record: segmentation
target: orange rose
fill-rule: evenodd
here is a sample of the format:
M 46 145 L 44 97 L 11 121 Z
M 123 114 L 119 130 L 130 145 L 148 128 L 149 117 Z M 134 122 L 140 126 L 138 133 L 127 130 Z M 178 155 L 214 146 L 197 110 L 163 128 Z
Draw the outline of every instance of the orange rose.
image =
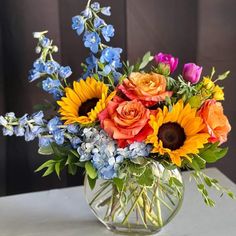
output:
M 205 124 L 205 128 L 203 130 L 204 132 L 208 132 L 210 135 L 209 142 L 213 143 L 218 142 L 221 144 L 227 141 L 227 136 L 231 129 L 231 127 L 227 118 L 224 114 L 223 112 L 223 108 L 221 103 L 216 101 L 216 100 L 211 99 L 213 100 L 207 100 L 199 111 L 199 114 L 202 118 Z
M 158 103 L 159 102 L 164 101 L 166 97 L 171 97 L 173 92 L 169 91 L 166 91 L 166 78 L 162 75 L 155 73 L 147 74 L 149 73 L 131 73 L 129 79 L 125 79 L 123 82 L 118 88 L 119 89 L 131 100 L 136 99 L 140 101 L 146 106 L 152 106 Z
M 150 115 L 150 111 L 144 107 L 142 103 L 136 100 L 130 101 L 126 101 L 116 96 L 113 101 L 109 102 L 107 107 L 99 115 L 99 119 L 101 123 L 102 128 L 114 139 L 118 141 L 118 146 L 122 148 L 136 141 L 141 142 L 152 132 L 152 128 L 150 127 L 148 123 Z

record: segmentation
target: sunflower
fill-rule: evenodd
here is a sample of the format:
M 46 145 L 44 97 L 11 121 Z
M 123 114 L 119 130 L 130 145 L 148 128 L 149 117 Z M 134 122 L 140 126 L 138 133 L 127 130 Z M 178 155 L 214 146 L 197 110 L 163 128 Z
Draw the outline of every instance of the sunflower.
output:
M 104 110 L 108 102 L 112 99 L 116 92 L 111 93 L 108 97 L 108 86 L 103 83 L 98 81 L 93 78 L 88 77 L 86 80 L 74 81 L 73 85 L 73 89 L 69 87 L 65 88 L 65 96 L 61 100 L 57 102 L 60 107 L 59 112 L 61 116 L 61 120 L 65 120 L 65 124 L 69 124 L 78 123 L 86 125 L 86 124 L 90 124 L 96 121 L 99 113 Z
M 200 133 L 204 126 L 202 118 L 199 117 L 196 112 L 196 109 L 192 109 L 188 103 L 185 107 L 182 100 L 181 100 L 174 105 L 170 112 L 166 106 L 162 110 L 159 108 L 156 116 L 151 116 L 149 124 L 153 129 L 153 133 L 147 137 L 146 142 L 153 144 L 152 153 L 159 153 L 162 155 L 168 154 L 172 162 L 178 166 L 182 166 L 181 165 L 182 158 L 187 158 L 191 163 L 191 159 L 188 154 L 197 154 L 200 148 L 203 148 L 204 144 L 208 142 L 209 134 L 205 133 Z

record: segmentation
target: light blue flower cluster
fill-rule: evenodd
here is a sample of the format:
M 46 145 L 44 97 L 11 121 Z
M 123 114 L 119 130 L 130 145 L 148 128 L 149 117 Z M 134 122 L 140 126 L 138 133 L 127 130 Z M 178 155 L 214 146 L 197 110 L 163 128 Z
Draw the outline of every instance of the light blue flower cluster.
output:
M 44 115 L 42 111 L 35 113 L 31 116 L 27 114 L 26 114 L 20 118 L 16 118 L 15 114 L 13 112 L 7 113 L 4 117 L 0 115 L 0 125 L 3 126 L 3 135 L 6 136 L 13 136 L 13 135 L 22 137 L 23 136 L 25 137 L 25 141 L 32 141 L 46 130 L 45 128 L 45 124 Z
M 114 27 L 111 24 L 107 25 L 103 19 L 99 17 L 99 14 L 102 14 L 106 16 L 111 16 L 110 7 L 101 7 L 98 2 L 94 2 L 89 6 L 79 15 L 72 18 L 72 29 L 76 31 L 79 36 L 84 32 L 83 38 L 84 46 L 90 49 L 91 53 L 90 57 L 86 58 L 86 65 L 84 73 L 82 78 L 85 78 L 94 74 L 98 74 L 102 77 L 108 77 L 113 79 L 115 85 L 121 76 L 121 74 L 116 70 L 122 67 L 120 56 L 122 52 L 122 48 L 114 48 L 102 43 L 102 38 L 108 43 L 114 37 L 115 33 Z
M 91 161 L 98 173 L 98 176 L 103 179 L 111 179 L 118 176 L 118 169 L 121 163 L 126 159 L 132 160 L 138 157 L 147 157 L 149 154 L 151 149 L 150 146 L 143 143 L 136 142 L 130 145 L 124 149 L 119 148 L 114 140 L 110 138 L 104 130 L 99 130 L 95 128 L 85 128 L 82 133 L 81 138 L 82 139 L 77 150 L 80 156 L 80 161 L 84 162 L 85 161 Z
M 67 85 L 66 80 L 72 73 L 71 68 L 68 66 L 63 67 L 57 62 L 53 59 L 52 54 L 58 51 L 58 48 L 52 44 L 52 40 L 48 39 L 45 35 L 47 31 L 41 32 L 34 33 L 34 37 L 38 39 L 38 44 L 36 48 L 36 53 L 41 53 L 39 58 L 33 63 L 33 69 L 30 70 L 28 78 L 30 82 L 34 81 L 40 78 L 44 79 L 42 82 L 42 86 L 43 90 L 53 95 L 55 100 L 59 100 L 63 96 L 64 92 L 64 85 Z

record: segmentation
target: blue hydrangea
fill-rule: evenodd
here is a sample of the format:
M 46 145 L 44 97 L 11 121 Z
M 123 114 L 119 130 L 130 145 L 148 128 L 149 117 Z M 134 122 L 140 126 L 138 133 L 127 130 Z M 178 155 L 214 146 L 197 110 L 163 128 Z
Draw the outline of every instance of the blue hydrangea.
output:
M 75 30 L 76 30 L 77 34 L 80 35 L 82 34 L 85 28 L 85 21 L 84 17 L 80 16 L 74 16 L 72 19 L 72 29 Z
M 101 9 L 101 13 L 107 16 L 111 16 L 111 8 L 109 5 L 108 7 L 104 7 Z
M 102 28 L 102 34 L 104 38 L 107 42 L 110 42 L 110 38 L 114 37 L 115 31 L 114 27 L 112 25 L 108 25 Z
M 55 61 L 49 61 L 45 64 L 44 68 L 44 72 L 47 74 L 51 74 L 49 75 L 56 73 L 60 67 L 60 65 Z
M 70 140 L 71 144 L 74 149 L 77 149 L 82 142 L 82 140 L 78 137 L 72 137 Z
M 84 40 L 84 46 L 88 48 L 90 48 L 91 51 L 96 54 L 98 51 L 99 45 L 101 41 L 101 40 L 97 32 L 86 32 L 84 35 L 83 42 Z
M 69 77 L 72 73 L 72 71 L 70 67 L 68 66 L 64 67 L 60 67 L 59 74 L 61 78 L 65 79 Z
M 91 8 L 95 11 L 99 11 L 100 9 L 100 3 L 96 2 L 95 2 L 91 4 Z

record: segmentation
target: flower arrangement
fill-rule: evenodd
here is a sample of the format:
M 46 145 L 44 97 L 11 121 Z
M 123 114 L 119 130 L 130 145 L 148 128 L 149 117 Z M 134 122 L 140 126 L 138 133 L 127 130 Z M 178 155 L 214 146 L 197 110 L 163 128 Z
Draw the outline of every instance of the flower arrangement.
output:
M 185 64 L 181 75 L 174 78 L 173 74 L 178 66 L 178 58 L 168 54 L 160 53 L 154 56 L 149 52 L 133 66 L 128 62 L 121 62 L 122 49 L 112 47 L 107 45 L 115 33 L 113 26 L 107 23 L 100 16 L 111 16 L 110 7 L 101 7 L 97 1 L 91 4 L 89 0 L 86 8 L 80 15 L 72 17 L 72 28 L 79 35 L 83 35 L 84 46 L 91 52 L 82 65 L 84 73 L 77 81 L 70 82 L 69 78 L 72 72 L 70 67 L 61 65 L 53 59 L 53 54 L 59 50 L 46 35 L 47 31 L 34 33 L 34 37 L 38 40 L 35 52 L 40 55 L 33 64 L 33 68 L 29 74 L 29 82 L 38 81 L 41 88 L 46 92 L 52 95 L 55 101 L 49 107 L 54 110 L 56 116 L 46 119 L 42 110 L 38 111 L 31 116 L 26 114 L 18 119 L 12 111 L 0 117 L 0 124 L 3 128 L 3 135 L 24 137 L 26 141 L 39 140 L 39 153 L 51 157 L 35 171 L 45 170 L 43 177 L 55 172 L 60 178 L 60 173 L 65 167 L 72 176 L 77 172 L 78 167 L 84 167 L 90 187 L 94 189 L 98 180 L 104 180 L 103 187 L 104 192 L 108 185 L 113 185 L 113 194 L 101 203 L 110 209 L 105 215 L 106 220 L 110 217 L 114 220 L 117 215 L 121 218 L 120 223 L 127 224 L 130 214 L 136 209 L 145 227 L 151 224 L 160 227 L 164 225 L 160 210 L 160 204 L 170 207 L 160 196 L 167 192 L 171 195 L 176 194 L 177 198 L 182 199 L 183 184 L 177 177 L 169 176 L 163 186 L 157 181 L 162 170 L 163 174 L 179 169 L 195 170 L 191 174 L 206 204 L 214 207 L 214 202 L 208 194 L 207 187 L 213 188 L 227 194 L 233 198 L 233 193 L 221 186 L 217 180 L 207 176 L 202 170 L 209 163 L 214 163 L 226 155 L 227 149 L 220 146 L 227 141 L 227 136 L 231 128 L 220 101 L 224 100 L 223 88 L 216 83 L 228 77 L 229 71 L 215 78 L 215 71 L 213 67 L 211 75 L 202 77 L 202 67 L 192 63 Z M 131 196 L 125 204 L 130 206 L 129 211 L 121 213 L 123 208 L 117 202 L 119 198 Z M 157 175 L 154 167 L 157 162 L 161 170 Z M 152 210 L 156 207 L 151 204 L 151 200 L 157 202 L 157 213 Z M 155 187 L 151 195 L 145 193 Z M 40 107 L 48 108 L 48 104 Z M 92 201 L 99 197 L 99 193 Z M 130 192 L 126 195 L 128 188 Z

